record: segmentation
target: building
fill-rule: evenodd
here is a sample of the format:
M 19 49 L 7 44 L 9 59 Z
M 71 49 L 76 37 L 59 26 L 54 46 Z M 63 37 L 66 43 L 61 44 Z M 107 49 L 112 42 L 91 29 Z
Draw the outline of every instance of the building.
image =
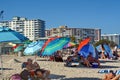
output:
M 24 21 L 24 35 L 30 39 L 31 40 L 36 40 L 41 37 L 45 37 L 45 24 L 44 26 L 45 22 L 39 19 L 34 19 L 36 20 L 28 20 Z
M 66 26 L 61 26 L 57 28 L 53 28 L 49 30 L 50 32 L 50 34 L 51 38 L 53 36 L 60 36 L 65 37 L 63 36 L 67 37 L 65 36 L 70 37 L 75 37 L 77 42 L 79 39 L 84 39 L 88 37 L 92 38 L 91 39 L 91 42 L 95 42 L 100 40 L 101 38 L 101 29 L 97 29 L 87 28 L 69 28 Z M 45 36 L 48 37 L 50 36 Z
M 45 37 L 45 21 L 38 19 L 29 20 L 26 18 L 16 16 L 14 17 L 13 17 L 11 21 L 4 21 L 0 22 L 1 27 L 2 26 L 6 26 L 11 28 L 11 29 L 16 31 L 24 35 L 31 40 L 36 40 L 36 39 L 41 37 Z
M 27 18 L 17 17 L 13 17 L 11 21 L 9 21 L 9 26 L 11 29 L 16 31 L 22 34 L 24 34 L 24 22 L 25 20 L 26 22 Z
M 120 45 L 120 34 L 102 34 L 101 37 L 101 39 L 107 39 L 107 40 L 115 42 L 117 45 Z
M 45 30 L 45 36 L 49 37 L 50 36 L 50 32 L 52 31 L 49 30 Z
M 9 25 L 9 21 L 1 21 L 0 24 L 0 26 L 4 26 L 8 27 Z

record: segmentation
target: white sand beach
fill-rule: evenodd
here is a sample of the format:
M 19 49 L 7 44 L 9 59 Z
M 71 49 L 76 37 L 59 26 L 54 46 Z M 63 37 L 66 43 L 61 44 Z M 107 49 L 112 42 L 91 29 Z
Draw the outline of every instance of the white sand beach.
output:
M 47 59 L 38 57 L 37 59 L 36 59 L 40 66 L 42 68 L 50 70 L 51 74 L 50 76 L 51 80 L 101 80 L 99 79 L 103 78 L 104 74 L 101 74 L 97 72 L 101 69 L 108 69 L 116 71 L 114 70 L 120 70 L 120 60 L 101 60 L 101 68 L 89 68 L 81 66 L 77 67 L 66 67 L 64 66 L 65 62 L 59 62 L 47 61 Z M 22 62 L 24 62 L 28 59 L 26 58 L 30 58 L 34 59 L 34 56 L 28 56 L 20 57 L 13 55 L 4 55 L 2 56 L 3 64 L 3 78 L 4 76 L 5 80 L 9 80 L 6 78 L 9 78 L 12 74 L 19 73 L 22 71 L 21 66 Z M 0 74 L 0 80 L 3 80 L 1 79 L 2 77 Z

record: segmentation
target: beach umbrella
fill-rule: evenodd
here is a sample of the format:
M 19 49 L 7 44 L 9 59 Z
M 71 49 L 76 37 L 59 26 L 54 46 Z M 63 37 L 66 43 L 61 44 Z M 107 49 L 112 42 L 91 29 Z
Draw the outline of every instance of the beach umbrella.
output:
M 68 45 L 68 43 L 70 40 L 70 38 L 64 37 L 60 37 L 58 38 L 57 38 L 53 40 L 50 42 L 49 43 L 45 48 L 43 52 L 42 53 L 43 57 L 45 55 L 49 55 L 47 56 L 51 55 L 58 50 L 61 50 L 67 43 Z
M 28 38 L 19 33 L 15 31 L 10 29 L 11 28 L 4 27 L 0 27 L 0 42 L 14 42 L 12 43 L 17 42 L 22 42 L 28 40 Z
M 25 49 L 23 54 L 26 55 L 33 55 L 38 53 L 36 52 L 39 52 L 42 48 L 43 44 L 44 46 L 44 41 L 36 41 L 31 43 L 25 48 Z
M 23 44 L 25 48 L 31 43 L 33 42 L 29 40 L 26 40 L 28 41 L 23 42 Z
M 23 47 L 22 45 L 17 47 L 14 49 L 14 52 L 18 52 L 24 49 L 24 45 Z
M 5 43 L 8 42 L 22 42 L 28 40 L 28 38 L 19 33 L 15 31 L 10 29 L 10 28 L 2 26 L 1 28 L 0 26 L 0 44 L 4 43 L 5 41 Z M 2 73 L 3 75 L 3 69 L 2 60 L 2 56 L 0 55 L 0 60 Z M 1 55 L 1 45 L 0 47 L 0 53 Z
M 98 57 L 95 50 L 94 46 L 92 44 L 88 44 L 84 46 L 83 46 L 79 52 L 78 50 L 78 54 L 79 54 L 85 58 L 87 58 L 90 53 L 92 53 L 92 55 L 95 59 L 96 58 Z
M 104 52 L 104 53 L 107 57 L 109 54 L 109 58 L 112 58 L 113 56 L 113 54 L 110 48 L 107 44 L 103 44 Z M 96 48 L 98 52 L 102 52 L 102 45 L 97 46 Z
M 59 37 L 51 37 L 53 38 L 49 38 L 44 44 L 42 48 L 42 52 L 43 52 L 46 46 L 53 40 Z
M 87 38 L 85 39 L 79 43 L 78 50 L 79 52 L 81 48 L 90 42 L 90 38 Z
M 66 48 L 71 47 L 76 45 L 77 44 L 73 42 L 69 42 L 68 44 L 63 47 Z

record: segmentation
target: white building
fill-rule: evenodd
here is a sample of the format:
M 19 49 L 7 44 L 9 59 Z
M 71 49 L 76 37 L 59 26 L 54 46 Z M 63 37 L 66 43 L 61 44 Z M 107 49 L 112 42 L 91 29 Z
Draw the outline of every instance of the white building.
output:
M 9 21 L 9 26 L 11 29 L 16 31 L 22 34 L 24 34 L 24 21 L 28 19 L 24 18 L 18 17 L 13 17 L 11 21 Z
M 11 28 L 11 29 L 16 31 L 24 35 L 31 40 L 36 40 L 36 39 L 41 37 L 45 37 L 45 21 L 39 19 L 29 20 L 26 18 L 19 17 L 15 16 L 17 17 L 13 17 L 11 21 L 4 21 L 0 22 L 1 27 L 2 26 L 6 26 Z
M 28 20 L 24 21 L 24 35 L 30 39 L 31 40 L 36 40 L 41 37 L 45 37 L 45 28 L 44 21 L 37 19 L 35 20 Z
M 120 34 L 102 34 L 101 37 L 101 39 L 107 39 L 107 40 L 115 42 L 117 45 L 120 45 Z

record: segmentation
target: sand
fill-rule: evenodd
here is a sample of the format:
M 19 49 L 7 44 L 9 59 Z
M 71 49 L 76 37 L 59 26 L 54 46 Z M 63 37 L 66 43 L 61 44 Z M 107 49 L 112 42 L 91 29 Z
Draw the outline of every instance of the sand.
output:
M 98 73 L 99 70 L 104 69 L 116 70 L 120 70 L 120 60 L 100 60 L 101 62 L 101 68 L 89 68 L 81 66 L 77 67 L 66 67 L 64 66 L 65 62 L 58 62 L 48 61 L 46 60 L 48 59 L 44 58 L 37 57 L 36 59 L 40 66 L 42 68 L 50 70 L 51 74 L 49 77 L 52 79 L 50 80 L 101 80 L 99 79 L 103 78 L 104 74 L 102 74 Z M 21 66 L 22 62 L 24 62 L 28 59 L 26 58 L 30 58 L 34 59 L 34 56 L 28 56 L 20 57 L 13 55 L 4 55 L 2 56 L 3 64 L 3 74 L 4 80 L 8 80 L 8 79 L 12 74 L 19 73 L 22 71 Z M 0 80 L 3 80 L 1 79 L 2 77 L 0 74 Z M 66 58 L 65 56 L 64 60 Z

